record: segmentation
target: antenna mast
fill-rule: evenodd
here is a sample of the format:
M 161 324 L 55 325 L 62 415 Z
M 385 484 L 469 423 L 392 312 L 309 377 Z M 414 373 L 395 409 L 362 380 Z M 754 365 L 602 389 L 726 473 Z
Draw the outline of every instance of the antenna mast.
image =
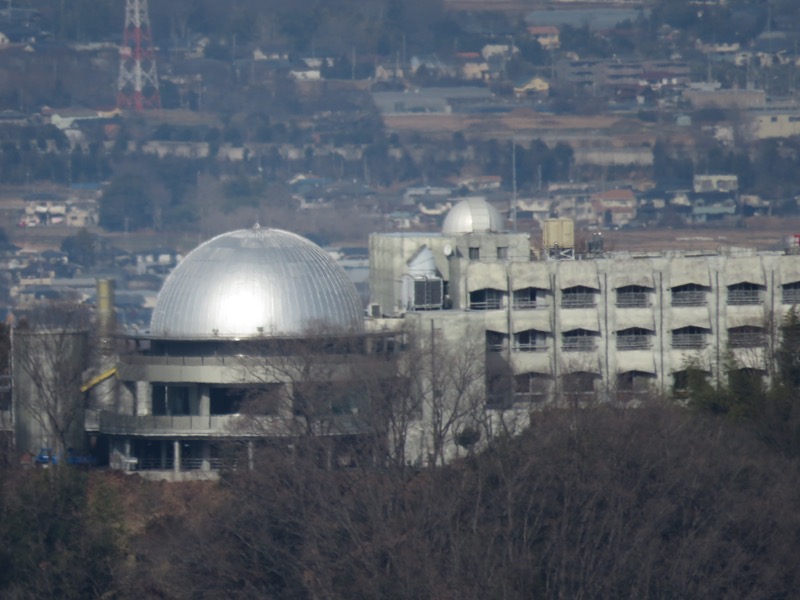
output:
M 139 111 L 150 108 L 161 108 L 154 47 L 152 42 L 147 0 L 126 0 L 125 11 L 125 25 L 123 35 L 123 42 L 120 48 L 120 66 L 117 84 L 117 107 Z

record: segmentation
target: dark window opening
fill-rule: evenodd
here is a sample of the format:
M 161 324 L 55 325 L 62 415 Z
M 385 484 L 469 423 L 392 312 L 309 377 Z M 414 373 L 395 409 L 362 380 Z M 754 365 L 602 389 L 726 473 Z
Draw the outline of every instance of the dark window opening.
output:
M 189 399 L 189 388 L 186 386 L 176 386 L 161 384 L 153 384 L 152 389 L 152 399 L 153 415 L 162 416 L 187 416 L 192 414 Z
M 494 310 L 502 308 L 504 292 L 489 288 L 474 291 L 469 293 L 470 303 L 470 309 L 475 310 Z
M 471 260 L 479 260 L 480 258 L 480 248 L 478 247 L 469 247 L 468 253 L 470 261 Z
M 547 399 L 552 381 L 551 377 L 543 373 L 529 372 L 514 376 L 514 402 L 539 403 L 543 402 Z
M 240 412 L 246 398 L 254 392 L 249 391 L 244 388 L 238 388 L 212 387 L 210 390 L 210 415 L 221 415 L 236 414 Z
M 656 379 L 656 375 L 652 373 L 637 371 L 620 372 L 617 377 L 617 396 L 619 400 L 628 401 L 648 396 L 653 391 Z
M 574 351 L 594 351 L 596 347 L 596 342 L 600 335 L 599 332 L 582 329 L 577 329 L 565 332 L 562 334 L 562 349 L 567 352 Z
M 671 292 L 672 306 L 701 306 L 707 304 L 707 293 L 710 291 L 709 287 L 696 284 L 688 284 L 672 288 Z
M 620 287 L 616 291 L 616 306 L 621 308 L 646 307 L 650 306 L 650 295 L 653 289 L 645 287 L 634 285 Z
M 562 380 L 563 392 L 569 396 L 590 396 L 594 394 L 595 388 L 595 382 L 598 378 L 597 374 L 589 372 L 575 372 L 562 375 Z
M 728 286 L 727 305 L 753 305 L 762 303 L 762 293 L 766 290 L 765 286 L 747 282 L 744 282 Z
M 521 352 L 542 352 L 547 351 L 547 333 L 535 330 L 527 330 L 514 334 L 514 343 L 513 350 Z
M 753 348 L 765 346 L 766 341 L 766 337 L 764 328 L 756 326 L 741 326 L 728 329 L 728 343 L 731 348 Z
M 650 348 L 652 344 L 652 337 L 655 333 L 650 330 L 642 328 L 630 328 L 617 332 L 616 341 L 617 350 L 646 350 Z
M 709 329 L 693 326 L 686 326 L 688 327 L 679 328 L 672 331 L 672 347 L 676 349 L 699 349 L 705 347 L 706 343 L 706 336 L 710 333 Z
M 595 289 L 583 286 L 575 286 L 562 290 L 561 303 L 561 308 L 587 308 L 594 307 L 596 303 L 596 298 L 597 290 Z
M 782 286 L 782 304 L 800 304 L 800 281 L 796 282 L 788 283 Z
M 508 336 L 502 333 L 490 330 L 486 330 L 485 334 L 486 336 L 486 352 L 500 352 L 505 349 Z
M 519 290 L 515 290 L 513 293 L 513 307 L 518 310 L 541 308 L 546 307 L 545 296 L 546 294 L 545 290 L 530 287 Z
M 708 386 L 709 384 L 710 373 L 698 368 L 692 368 L 673 372 L 673 393 L 676 398 L 681 399 L 687 399 L 691 388 L 698 388 Z

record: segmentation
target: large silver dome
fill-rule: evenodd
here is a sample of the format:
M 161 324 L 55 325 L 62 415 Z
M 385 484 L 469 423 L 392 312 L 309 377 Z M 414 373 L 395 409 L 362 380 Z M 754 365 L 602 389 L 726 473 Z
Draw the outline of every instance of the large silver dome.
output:
M 503 219 L 498 210 L 484 199 L 479 197 L 471 197 L 461 201 L 450 209 L 443 223 L 442 232 L 446 234 L 460 234 L 494 232 L 503 231 Z
M 167 278 L 159 295 L 151 319 L 150 332 L 152 336 L 166 339 L 241 338 L 268 335 L 299 335 L 309 333 L 315 329 L 357 331 L 363 328 L 362 307 L 354 286 L 340 266 L 320 248 L 305 238 L 289 232 L 272 229 L 256 228 L 236 231 L 218 236 L 202 244 L 187 255 Z

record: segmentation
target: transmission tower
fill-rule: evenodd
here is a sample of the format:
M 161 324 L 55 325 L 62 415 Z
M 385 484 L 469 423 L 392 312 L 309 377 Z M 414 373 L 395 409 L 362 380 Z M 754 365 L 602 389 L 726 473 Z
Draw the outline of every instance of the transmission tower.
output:
M 123 43 L 120 49 L 120 66 L 117 84 L 117 107 L 139 111 L 149 108 L 161 108 L 155 56 L 151 35 L 147 0 L 126 0 L 125 15 L 125 25 L 123 35 Z

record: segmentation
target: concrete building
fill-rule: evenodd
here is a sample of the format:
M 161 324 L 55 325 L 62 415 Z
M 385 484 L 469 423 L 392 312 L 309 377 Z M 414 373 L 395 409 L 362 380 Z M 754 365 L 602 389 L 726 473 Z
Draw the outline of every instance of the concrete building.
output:
M 267 444 L 299 445 L 301 438 L 322 439 L 326 463 L 346 465 L 358 460 L 394 460 L 421 465 L 442 464 L 499 432 L 526 427 L 532 408 L 547 402 L 584 402 L 609 399 L 634 400 L 648 394 L 669 395 L 685 387 L 691 371 L 702 371 L 715 383 L 733 366 L 755 377 L 770 378 L 781 318 L 800 301 L 800 254 L 746 251 L 641 253 L 604 252 L 600 236 L 589 240 L 587 250 L 577 249 L 570 219 L 546 220 L 542 245 L 524 233 L 508 232 L 498 210 L 482 198 L 470 197 L 452 206 L 439 233 L 377 233 L 369 237 L 371 301 L 366 316 L 353 284 L 331 256 L 307 240 L 283 231 L 256 228 L 228 233 L 209 240 L 187 255 L 170 274 L 158 297 L 148 332 L 126 338 L 113 368 L 100 367 L 83 389 L 103 382 L 103 392 L 86 404 L 85 428 L 114 466 L 172 480 L 212 476 L 228 459 L 231 445 L 246 449 L 244 461 L 257 460 L 260 447 Z M 112 328 L 110 315 L 97 317 L 103 331 Z
M 684 252 L 644 253 L 603 252 L 599 245 L 590 243 L 591 254 L 576 255 L 577 260 L 553 260 L 569 256 L 570 239 L 546 241 L 542 252 L 532 249 L 525 236 L 479 225 L 475 213 L 492 214 L 492 207 L 471 201 L 452 210 L 473 210 L 472 231 L 467 218 L 461 220 L 466 226 L 435 234 L 372 234 L 370 241 L 372 301 L 387 318 L 384 326 L 401 323 L 418 331 L 441 330 L 462 345 L 477 340 L 485 350 L 481 356 L 487 409 L 513 409 L 550 399 L 564 399 L 578 393 L 579 398 L 635 397 L 641 394 L 669 394 L 685 385 L 688 367 L 701 369 L 715 382 L 730 362 L 754 375 L 768 377 L 778 334 L 777 325 L 790 308 L 800 302 L 800 256 L 780 252 L 758 253 L 747 250 L 729 250 L 711 254 Z M 427 281 L 439 277 L 445 293 L 440 306 L 421 303 L 402 286 L 406 280 L 420 281 L 415 271 L 423 253 L 430 268 Z
M 363 309 L 352 282 L 331 257 L 315 244 L 288 232 L 257 228 L 228 233 L 209 240 L 188 254 L 168 277 L 157 299 L 148 334 L 125 339 L 129 350 L 120 354 L 115 370 L 119 391 L 113 403 L 99 408 L 97 434 L 107 440 L 113 468 L 135 469 L 173 480 L 209 476 L 222 464 L 225 442 L 247 442 L 252 460 L 255 441 L 271 438 L 287 440 L 309 433 L 330 438 L 332 456 L 352 439 L 364 433 L 359 424 L 360 398 L 346 391 L 345 384 L 380 348 L 364 330 Z M 299 398 L 304 395 L 312 406 L 303 405 Z

